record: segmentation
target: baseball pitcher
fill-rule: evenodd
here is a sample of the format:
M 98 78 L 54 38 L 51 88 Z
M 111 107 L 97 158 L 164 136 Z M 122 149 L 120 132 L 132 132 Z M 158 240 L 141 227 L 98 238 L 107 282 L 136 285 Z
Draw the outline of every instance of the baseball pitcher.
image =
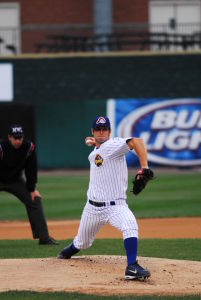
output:
M 136 195 L 144 189 L 148 181 L 153 178 L 153 171 L 148 168 L 147 154 L 143 139 L 130 137 L 126 138 L 116 138 L 110 139 L 111 127 L 108 117 L 99 116 L 94 119 L 91 130 L 93 137 L 87 137 L 85 140 L 86 145 L 95 147 L 89 156 L 90 168 L 90 180 L 87 195 L 87 201 L 83 211 L 78 232 L 72 243 L 63 249 L 57 257 L 60 259 L 68 259 L 82 249 L 86 249 L 92 245 L 96 234 L 104 224 L 109 223 L 121 231 L 123 235 L 124 242 L 127 258 L 127 266 L 125 272 L 125 279 L 145 279 L 150 276 L 150 272 L 139 265 L 137 259 L 138 237 L 138 226 L 134 215 L 129 208 L 126 202 L 126 192 L 128 184 L 128 173 L 125 155 L 129 150 L 134 150 L 138 157 L 141 167 L 133 181 L 133 193 Z

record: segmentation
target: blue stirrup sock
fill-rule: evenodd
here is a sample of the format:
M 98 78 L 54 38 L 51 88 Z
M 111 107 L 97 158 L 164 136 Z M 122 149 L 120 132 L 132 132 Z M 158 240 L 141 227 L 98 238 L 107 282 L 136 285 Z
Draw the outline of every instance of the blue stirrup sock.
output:
M 80 249 L 78 249 L 74 246 L 73 242 L 71 246 L 72 251 L 76 253 L 80 251 Z
M 130 237 L 132 238 L 128 238 L 124 240 L 124 245 L 126 252 L 127 258 L 127 262 L 129 266 L 131 263 L 135 263 L 137 258 L 138 239 L 135 237 Z

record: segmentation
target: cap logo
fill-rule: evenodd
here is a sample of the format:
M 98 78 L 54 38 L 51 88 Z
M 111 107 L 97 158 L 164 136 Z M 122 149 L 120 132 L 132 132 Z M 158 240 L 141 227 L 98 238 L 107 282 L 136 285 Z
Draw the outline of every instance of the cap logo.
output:
M 22 128 L 20 127 L 14 127 L 13 129 L 12 127 L 12 132 L 15 133 L 23 133 Z
M 96 122 L 97 126 L 99 124 L 105 124 L 106 123 L 106 119 L 103 117 L 99 117 L 97 121 Z

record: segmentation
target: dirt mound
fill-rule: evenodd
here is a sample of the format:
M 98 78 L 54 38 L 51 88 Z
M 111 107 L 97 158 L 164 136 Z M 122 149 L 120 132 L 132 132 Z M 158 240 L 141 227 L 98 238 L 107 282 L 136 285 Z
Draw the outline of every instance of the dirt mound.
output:
M 201 262 L 175 260 L 152 258 L 147 258 L 139 257 L 139 263 L 144 267 L 148 268 L 151 272 L 151 277 L 146 281 L 128 281 L 124 279 L 124 275 L 126 263 L 126 257 L 118 256 L 82 256 L 74 257 L 69 260 L 59 260 L 55 258 L 39 259 L 4 259 L 0 260 L 0 292 L 13 290 L 22 291 L 22 290 L 43 292 L 48 291 L 60 291 L 77 292 L 89 294 L 114 295 L 172 295 L 182 295 L 201 294 L 201 279 L 200 275 L 201 267 Z M 28 276 L 31 280 L 27 280 Z

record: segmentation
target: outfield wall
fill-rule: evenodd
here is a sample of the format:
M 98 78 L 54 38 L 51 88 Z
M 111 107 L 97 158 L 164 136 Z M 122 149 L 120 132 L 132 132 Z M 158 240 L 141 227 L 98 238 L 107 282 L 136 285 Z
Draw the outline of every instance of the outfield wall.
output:
M 83 143 L 84 137 L 90 133 L 91 121 L 95 114 L 106 114 L 106 100 L 110 98 L 164 98 L 201 97 L 201 53 L 169 54 L 152 55 L 148 54 L 121 53 L 117 54 L 99 55 L 99 54 L 51 56 L 24 56 L 5 58 L 0 58 L 0 63 L 12 63 L 14 70 L 14 94 L 13 105 L 28 105 L 33 108 L 35 115 L 35 130 L 36 142 L 38 150 L 39 166 L 43 168 L 79 168 L 88 167 L 87 157 L 89 150 Z

